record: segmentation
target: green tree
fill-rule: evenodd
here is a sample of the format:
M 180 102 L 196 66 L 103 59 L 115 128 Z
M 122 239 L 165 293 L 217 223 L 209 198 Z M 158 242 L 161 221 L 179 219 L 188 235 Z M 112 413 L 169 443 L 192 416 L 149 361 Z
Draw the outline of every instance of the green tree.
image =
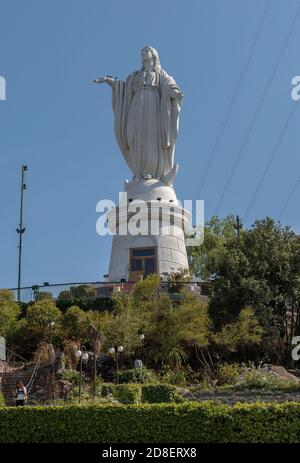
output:
M 20 314 L 20 308 L 17 302 L 15 302 L 13 294 L 10 290 L 2 289 L 0 292 L 0 336 L 7 337 L 11 333 L 16 326 L 17 322 L 17 319 Z
M 236 321 L 230 324 L 223 326 L 221 330 L 213 335 L 213 338 L 216 344 L 232 352 L 240 350 L 244 350 L 250 347 L 256 346 L 261 343 L 264 331 L 255 316 L 254 310 L 248 307 L 241 310 Z
M 94 286 L 90 285 L 79 285 L 77 286 L 71 286 L 70 289 L 70 294 L 72 299 L 76 299 L 77 298 L 81 299 L 86 298 L 95 297 L 96 291 Z
M 124 355 L 127 357 L 132 356 L 139 342 L 138 334 L 140 325 L 140 316 L 139 307 L 134 304 L 134 299 L 132 294 L 121 293 L 115 297 L 116 305 L 109 323 L 106 327 L 106 331 L 105 335 L 106 341 L 105 345 L 107 348 L 122 345 L 124 348 Z
M 200 246 L 187 248 L 191 273 L 196 276 L 205 280 L 215 273 L 217 263 L 221 255 L 228 240 L 230 240 L 234 238 L 236 234 L 233 224 L 235 219 L 233 215 L 229 215 L 223 219 L 222 219 L 214 215 L 205 225 L 204 232 L 204 243 Z
M 182 299 L 179 304 L 173 305 L 170 299 L 167 295 L 162 295 L 157 302 L 156 306 L 152 306 L 151 317 L 149 326 L 146 331 L 146 335 L 148 340 L 148 353 L 149 359 L 153 358 L 154 362 L 158 365 L 164 365 L 179 370 L 183 364 L 187 362 L 189 357 L 190 351 L 192 346 L 200 349 L 207 346 L 209 341 L 210 323 L 206 305 L 199 301 L 196 296 L 186 291 L 182 291 Z
M 88 321 L 86 313 L 77 306 L 70 306 L 67 310 L 63 315 L 61 319 L 62 331 L 62 337 L 71 339 L 72 338 L 79 340 L 83 340 L 85 336 L 87 327 L 88 325 Z
M 47 327 L 50 322 L 54 322 L 56 324 L 61 320 L 61 314 L 60 310 L 56 307 L 55 302 L 49 299 L 45 299 L 36 302 L 27 308 L 27 322 L 31 325 L 36 328 L 42 328 Z
M 274 362 L 290 358 L 291 340 L 300 327 L 299 310 L 300 239 L 289 227 L 285 227 L 268 218 L 263 220 L 256 221 L 253 227 L 248 230 L 242 230 L 238 239 L 233 226 L 229 232 L 230 220 L 226 219 L 226 228 L 216 229 L 211 225 L 208 232 L 203 241 L 208 240 L 203 249 L 193 250 L 191 258 L 195 269 L 217 276 L 211 284 L 209 310 L 215 329 L 220 330 L 223 326 L 234 322 L 243 308 L 248 307 L 254 308 L 256 317 L 265 331 L 264 345 L 265 353 Z

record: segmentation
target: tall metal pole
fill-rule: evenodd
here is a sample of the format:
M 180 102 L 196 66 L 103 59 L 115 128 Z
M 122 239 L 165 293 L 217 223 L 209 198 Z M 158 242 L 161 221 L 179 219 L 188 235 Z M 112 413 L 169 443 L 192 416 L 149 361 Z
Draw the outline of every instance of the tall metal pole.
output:
M 118 351 L 118 346 L 115 347 L 116 357 L 116 384 L 119 384 L 119 366 Z
M 21 281 L 22 259 L 22 238 L 25 231 L 25 227 L 23 227 L 23 194 L 26 187 L 24 180 L 25 180 L 25 172 L 27 171 L 27 167 L 26 165 L 22 165 L 21 182 L 21 189 L 20 210 L 20 217 L 19 226 L 16 230 L 19 235 L 19 242 L 18 249 L 19 247 L 18 269 L 18 284 L 17 299 L 19 303 L 20 301 L 20 295 Z
M 241 230 L 243 226 L 239 216 L 237 214 L 236 219 L 236 223 L 233 224 L 233 225 L 237 232 L 237 237 L 239 240 L 240 236 L 240 230 Z
M 81 353 L 80 362 L 80 370 L 79 385 L 79 402 L 81 401 L 81 397 L 82 383 L 82 355 Z

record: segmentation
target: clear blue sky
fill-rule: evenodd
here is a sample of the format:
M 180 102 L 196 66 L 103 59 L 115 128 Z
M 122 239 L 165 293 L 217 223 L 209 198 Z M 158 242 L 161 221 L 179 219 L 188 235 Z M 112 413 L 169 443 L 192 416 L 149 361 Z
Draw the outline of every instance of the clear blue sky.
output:
M 93 78 L 107 74 L 123 78 L 140 66 L 140 48 L 150 44 L 158 49 L 163 68 L 177 80 L 185 95 L 180 124 L 181 128 L 176 149 L 176 156 L 180 169 L 175 186 L 179 199 L 193 199 L 216 139 L 264 10 L 267 0 L 151 0 L 80 1 L 76 0 L 2 0 L 0 6 L 0 74 L 7 79 L 7 101 L 0 103 L 0 287 L 12 287 L 17 285 L 17 235 L 15 231 L 18 221 L 20 169 L 22 162 L 29 166 L 24 216 L 25 225 L 24 248 L 23 285 L 39 284 L 43 282 L 91 281 L 100 280 L 108 268 L 111 237 L 100 238 L 96 233 L 96 202 L 104 198 L 116 199 L 129 173 L 114 138 L 110 88 L 106 86 L 97 86 L 91 83 Z M 270 9 L 201 196 L 205 201 L 206 219 L 213 213 L 292 22 L 300 0 L 274 0 Z M 299 45 L 300 41 L 300 23 L 299 19 L 274 77 L 221 207 L 220 214 L 244 214 L 293 104 L 290 96 L 292 76 L 300 75 Z M 257 218 L 268 216 L 277 219 L 300 172 L 300 107 L 297 108 L 246 222 L 248 226 Z M 297 189 L 281 220 L 300 232 L 299 206 L 300 188 Z

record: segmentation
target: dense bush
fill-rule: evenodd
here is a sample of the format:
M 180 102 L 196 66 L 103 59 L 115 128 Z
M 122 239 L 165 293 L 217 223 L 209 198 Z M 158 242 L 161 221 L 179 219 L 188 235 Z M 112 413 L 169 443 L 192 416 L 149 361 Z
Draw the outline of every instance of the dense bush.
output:
M 241 369 L 239 365 L 235 363 L 231 364 L 225 363 L 224 364 L 219 366 L 218 371 L 218 385 L 222 385 L 227 384 L 231 385 L 237 383 L 240 377 L 240 372 Z
M 119 384 L 105 383 L 101 385 L 101 395 L 105 398 L 112 396 L 120 402 L 125 404 L 145 402 L 146 403 L 163 403 L 180 402 L 183 400 L 176 387 L 172 385 L 158 384 L 141 385 L 137 383 Z
M 136 404 L 141 402 L 141 386 L 138 384 L 119 384 L 115 386 L 114 391 L 114 397 L 120 402 L 124 404 Z
M 1 390 L 0 392 L 0 407 L 4 406 L 5 405 L 5 401 L 4 396 Z
M 56 305 L 63 313 L 72 306 L 76 305 L 81 309 L 85 311 L 91 310 L 96 311 L 102 312 L 107 310 L 108 311 L 112 311 L 114 307 L 114 302 L 111 298 L 107 297 L 91 298 L 83 298 L 75 297 L 71 298 L 69 297 L 65 299 L 61 298 L 56 301 Z
M 150 403 L 159 403 L 178 402 L 183 401 L 182 396 L 178 392 L 176 387 L 172 385 L 159 384 L 155 385 L 146 385 L 142 387 L 142 401 Z
M 115 391 L 115 384 L 111 383 L 103 383 L 101 386 L 101 393 L 102 397 L 106 397 L 110 395 L 113 395 L 114 397 Z
M 232 406 L 208 403 L 199 404 L 167 404 L 72 406 L 46 407 L 6 407 L 0 408 L 0 443 L 32 442 L 77 443 L 83 442 L 92 443 L 141 442 L 164 443 L 275 443 L 300 443 L 300 403 L 270 404 L 239 404 Z
M 153 371 L 148 369 L 144 367 L 140 368 L 136 368 L 127 370 L 120 371 L 119 376 L 119 382 L 122 383 L 141 383 L 141 384 L 153 381 L 154 377 L 154 375 Z
M 81 374 L 77 371 L 75 370 L 64 370 L 62 375 L 62 379 L 70 382 L 74 385 L 77 386 L 79 385 L 80 375 Z
M 295 391 L 300 390 L 300 384 L 295 381 L 291 380 L 287 380 L 276 376 L 272 372 L 268 371 L 266 367 L 261 366 L 256 368 L 252 366 L 248 367 L 244 366 L 243 365 L 242 370 L 243 371 L 241 380 L 235 384 L 234 384 L 233 388 L 236 390 L 254 389 L 259 390 L 279 390 L 288 392 L 289 391 Z

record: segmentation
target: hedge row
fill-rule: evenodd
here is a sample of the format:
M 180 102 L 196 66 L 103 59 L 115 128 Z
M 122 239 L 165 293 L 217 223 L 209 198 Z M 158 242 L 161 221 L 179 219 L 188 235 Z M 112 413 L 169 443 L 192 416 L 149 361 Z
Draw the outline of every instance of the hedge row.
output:
M 120 402 L 125 404 L 152 403 L 174 403 L 183 402 L 183 397 L 178 392 L 178 388 L 172 385 L 160 384 L 153 384 L 143 385 L 134 383 L 120 384 L 116 385 L 111 383 L 106 383 L 101 386 L 101 395 L 106 398 L 109 393 Z
M 172 404 L 114 405 L 46 407 L 8 407 L 0 408 L 0 442 L 5 443 L 19 442 L 34 443 L 58 443 L 62 442 L 73 443 L 87 442 L 92 443 L 137 443 L 141 442 L 146 443 L 256 443 L 283 442 L 296 443 L 300 442 L 300 403 L 268 404 L 259 403 L 255 404 L 238 404 L 234 406 L 208 402 L 204 403 Z

